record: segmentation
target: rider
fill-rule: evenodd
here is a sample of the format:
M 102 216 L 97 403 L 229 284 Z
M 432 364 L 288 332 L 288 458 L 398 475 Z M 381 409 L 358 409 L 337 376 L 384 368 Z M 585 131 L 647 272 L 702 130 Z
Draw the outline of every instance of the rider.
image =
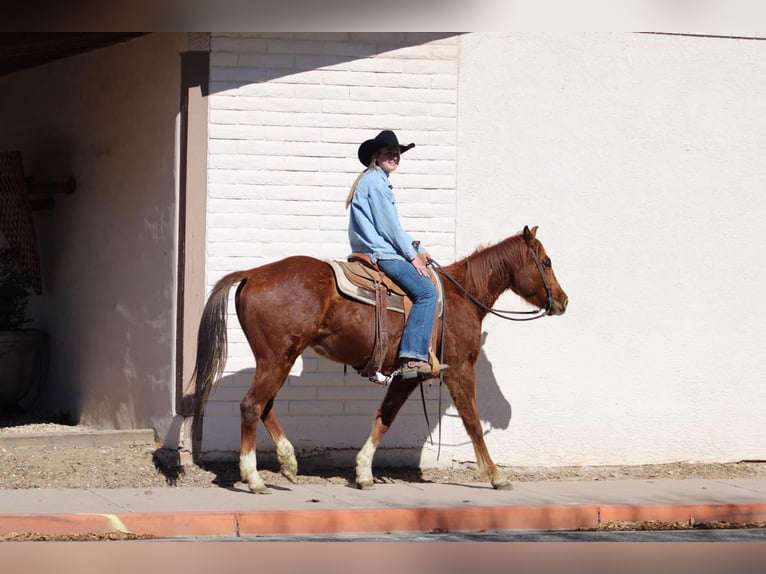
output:
M 399 220 L 389 175 L 398 168 L 401 155 L 415 146 L 413 142 L 405 146 L 399 144 L 397 137 L 393 131 L 383 130 L 375 138 L 364 141 L 358 148 L 358 158 L 365 167 L 352 186 L 346 202 L 346 207 L 351 209 L 348 233 L 351 248 L 353 252 L 366 254 L 387 275 L 406 292 L 413 303 L 402 334 L 398 355 L 400 374 L 404 379 L 427 378 L 434 374 L 429 363 L 429 345 L 437 303 L 437 293 L 426 267 L 430 258 L 428 252 L 403 229 Z M 448 365 L 440 365 L 441 370 L 446 369 Z

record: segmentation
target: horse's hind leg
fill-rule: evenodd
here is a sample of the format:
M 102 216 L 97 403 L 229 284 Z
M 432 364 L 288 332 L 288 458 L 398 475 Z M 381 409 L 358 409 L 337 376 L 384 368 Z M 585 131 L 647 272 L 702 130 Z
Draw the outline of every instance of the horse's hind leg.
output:
M 297 480 L 298 466 L 294 448 L 292 444 L 287 438 L 285 433 L 278 421 L 276 415 L 272 409 L 273 403 L 273 399 L 266 404 L 261 418 L 275 445 L 276 449 L 277 458 L 280 465 L 280 472 L 289 480 L 295 484 Z
M 406 381 L 398 377 L 388 389 L 386 394 L 373 422 L 371 433 L 356 458 L 356 484 L 361 489 L 372 489 L 374 486 L 372 470 L 372 461 L 376 450 L 383 436 L 390 427 L 395 417 L 404 403 L 418 384 L 418 380 Z
M 253 381 L 248 391 L 240 403 L 241 421 L 240 470 L 243 481 L 247 483 L 251 492 L 258 494 L 269 494 L 269 490 L 258 473 L 256 455 L 256 440 L 258 420 L 262 418 L 273 438 L 274 432 L 278 428 L 277 436 L 284 437 L 284 432 L 278 424 L 272 412 L 274 398 L 284 382 L 289 371 L 289 364 L 284 368 L 268 368 L 264 360 L 257 368 Z M 284 438 L 281 448 L 283 454 L 288 451 L 292 452 L 292 445 Z M 277 444 L 278 454 L 281 445 Z

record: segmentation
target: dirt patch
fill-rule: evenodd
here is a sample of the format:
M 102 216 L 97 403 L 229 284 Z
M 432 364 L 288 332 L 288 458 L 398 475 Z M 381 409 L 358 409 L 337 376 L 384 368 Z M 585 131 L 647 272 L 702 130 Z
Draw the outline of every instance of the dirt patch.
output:
M 178 466 L 168 463 L 168 457 L 158 456 L 165 452 L 152 445 L 100 446 L 58 446 L 53 440 L 48 445 L 0 449 L 0 489 L 207 487 L 230 486 L 240 482 L 237 461 Z M 708 463 L 677 462 L 668 464 L 597 466 L 529 467 L 502 466 L 514 482 L 577 480 L 676 479 L 715 479 L 766 478 L 766 462 Z M 454 483 L 484 482 L 470 462 L 455 462 L 451 467 L 426 469 L 375 467 L 375 482 L 421 482 Z M 300 470 L 299 484 L 348 484 L 354 482 L 354 468 L 340 468 Z M 7 420 L 0 428 L 0 433 L 85 432 L 94 430 L 86 427 L 73 427 L 47 422 L 18 421 L 13 424 Z M 275 486 L 290 484 L 276 469 L 265 464 L 259 468 L 265 483 Z

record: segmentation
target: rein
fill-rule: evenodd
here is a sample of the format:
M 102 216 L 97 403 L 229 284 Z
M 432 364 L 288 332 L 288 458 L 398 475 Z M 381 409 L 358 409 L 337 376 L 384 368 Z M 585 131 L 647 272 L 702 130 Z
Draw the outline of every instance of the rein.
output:
M 532 311 L 513 311 L 493 309 L 485 305 L 474 296 L 436 261 L 429 257 L 428 264 L 434 267 L 438 273 L 450 280 L 466 297 L 482 310 L 504 319 L 515 321 L 529 321 L 544 317 L 552 305 L 552 292 L 545 275 L 543 266 L 536 252 L 529 247 L 537 268 L 540 273 L 546 293 L 546 302 L 544 308 Z M 441 339 L 439 354 L 439 361 L 443 360 L 447 314 L 446 303 L 447 299 L 445 295 L 443 302 L 444 307 L 442 312 Z M 430 432 L 430 425 L 425 400 L 425 396 L 422 381 L 420 385 L 421 399 L 423 407 L 431 444 L 433 445 L 433 439 Z M 441 390 L 443 382 L 443 374 L 439 373 L 439 406 L 438 411 L 442 413 L 442 395 Z M 437 453 L 437 462 L 440 458 L 441 444 L 441 424 L 439 430 Z M 533 315 L 528 317 L 518 318 L 509 315 Z

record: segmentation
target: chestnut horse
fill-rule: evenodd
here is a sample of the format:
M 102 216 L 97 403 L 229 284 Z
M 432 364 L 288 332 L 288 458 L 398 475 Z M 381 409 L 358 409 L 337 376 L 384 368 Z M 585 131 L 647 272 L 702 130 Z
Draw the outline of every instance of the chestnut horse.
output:
M 240 472 L 252 493 L 269 493 L 256 467 L 256 431 L 260 418 L 273 440 L 282 475 L 295 482 L 297 474 L 296 454 L 273 410 L 274 401 L 296 359 L 308 346 L 327 359 L 362 369 L 373 351 L 375 307 L 357 302 L 338 293 L 330 264 L 308 256 L 294 256 L 255 268 L 229 273 L 216 283 L 204 308 L 198 335 L 193 430 L 193 450 L 196 456 L 201 449 L 202 423 L 207 397 L 223 372 L 227 344 L 226 319 L 229 288 L 236 284 L 236 313 L 256 360 L 255 376 L 240 405 L 241 419 Z M 495 466 L 485 443 L 477 407 L 474 368 L 480 353 L 482 321 L 500 295 L 509 289 L 540 310 L 540 315 L 562 315 L 569 300 L 556 279 L 544 247 L 536 237 L 537 227 L 525 230 L 494 245 L 477 249 L 472 255 L 437 270 L 443 275 L 445 309 L 443 339 L 436 346 L 444 351 L 441 360 L 450 366 L 441 375 L 474 447 L 479 472 L 497 489 L 513 488 L 508 477 Z M 416 379 L 406 380 L 394 376 L 373 421 L 371 434 L 356 458 L 356 485 L 364 489 L 373 487 L 372 458 L 378 445 L 403 404 L 420 382 Z M 403 314 L 390 312 L 386 318 L 391 342 L 399 340 L 404 322 Z M 397 345 L 390 345 L 380 371 L 389 376 L 396 367 Z

